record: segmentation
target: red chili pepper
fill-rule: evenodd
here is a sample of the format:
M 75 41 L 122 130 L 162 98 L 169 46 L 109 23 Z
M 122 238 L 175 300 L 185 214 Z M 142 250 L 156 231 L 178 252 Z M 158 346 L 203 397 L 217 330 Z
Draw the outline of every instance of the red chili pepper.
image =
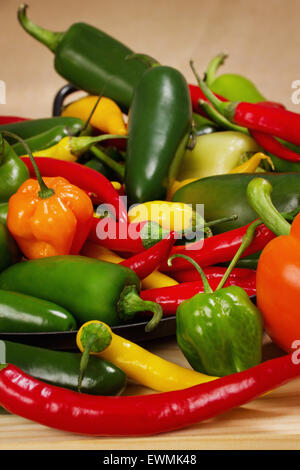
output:
M 23 121 L 27 121 L 29 119 L 15 116 L 0 116 L 0 125 L 10 124 L 11 123 Z
M 286 147 L 281 143 L 275 139 L 272 135 L 266 134 L 262 132 L 253 130 L 249 132 L 256 141 L 265 151 L 277 156 L 278 157 L 288 161 L 296 162 L 300 162 L 300 154 L 297 153 Z
M 187 245 L 179 246 L 174 246 L 171 251 L 171 255 L 180 253 L 188 256 L 194 260 L 202 267 L 211 266 L 230 261 L 242 243 L 242 238 L 246 233 L 247 229 L 250 224 L 248 225 L 210 237 L 195 243 L 191 246 Z M 250 246 L 244 252 L 242 257 L 246 257 L 263 249 L 269 241 L 276 236 L 262 223 L 256 230 L 254 238 Z M 186 260 L 181 258 L 177 258 L 172 261 L 172 266 L 168 266 L 167 262 L 162 264 L 160 269 L 164 272 L 173 272 L 186 269 L 190 270 L 192 265 Z M 199 249 L 196 248 L 198 244 Z
M 171 232 L 164 238 L 153 246 L 149 248 L 145 251 L 137 254 L 127 259 L 120 263 L 120 264 L 129 268 L 133 270 L 141 280 L 144 279 L 160 267 L 162 263 L 166 263 L 170 255 L 171 250 L 175 241 L 176 236 L 175 232 Z
M 36 157 L 35 160 L 38 166 L 42 176 L 61 176 L 67 178 L 70 183 L 75 185 L 86 191 L 93 193 L 104 203 L 113 207 L 116 213 L 115 214 L 120 222 L 127 222 L 127 211 L 123 202 L 118 193 L 108 179 L 100 173 L 92 169 L 79 164 L 79 163 L 44 157 Z M 26 164 L 30 172 L 31 177 L 35 176 L 34 170 L 29 157 L 21 157 L 22 161 Z
M 208 102 L 208 100 L 199 86 L 191 84 L 189 84 L 189 88 L 191 99 L 193 111 L 200 114 L 205 114 L 199 105 L 199 100 L 204 100 Z M 214 96 L 216 96 L 222 101 L 228 101 L 227 99 L 217 94 Z
M 256 273 L 255 269 L 243 268 L 234 268 L 231 273 L 229 279 L 239 282 L 244 283 L 250 282 L 250 284 L 255 283 Z M 193 267 L 187 270 L 178 271 L 174 273 L 173 278 L 178 282 L 189 282 L 200 281 L 201 277 L 197 269 Z M 227 268 L 218 266 L 212 266 L 203 268 L 205 274 L 209 281 L 215 282 L 219 282 L 222 278 Z
M 191 298 L 196 294 L 204 292 L 204 289 L 202 280 L 195 280 L 197 281 L 186 282 L 173 286 L 157 288 L 142 290 L 140 295 L 142 299 L 156 302 L 162 307 L 164 316 L 175 315 L 178 307 L 180 303 Z M 225 287 L 235 285 L 243 288 L 247 293 L 250 296 L 256 295 L 256 276 L 254 270 L 249 277 L 241 278 L 237 277 L 234 273 L 230 275 L 224 285 Z M 210 273 L 204 269 L 205 274 L 212 289 L 215 290 L 218 286 L 225 272 L 226 268 L 215 268 L 218 270 Z
M 300 376 L 300 364 L 293 360 L 293 355 L 289 354 L 263 363 L 244 371 L 185 389 L 177 391 L 134 396 L 100 397 L 77 392 L 45 383 L 30 376 L 14 365 L 1 365 L 0 376 L 0 404 L 9 412 L 49 427 L 69 432 L 85 435 L 108 436 L 146 436 L 181 429 L 212 418 L 233 408 L 239 407 Z

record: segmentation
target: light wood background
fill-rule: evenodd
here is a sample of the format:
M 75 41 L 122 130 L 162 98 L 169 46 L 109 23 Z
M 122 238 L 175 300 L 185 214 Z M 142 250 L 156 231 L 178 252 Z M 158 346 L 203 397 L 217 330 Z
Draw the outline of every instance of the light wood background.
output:
M 300 0 L 186 0 L 112 0 L 108 1 L 90 0 L 28 0 L 30 7 L 28 13 L 32 21 L 52 30 L 65 31 L 71 23 L 78 21 L 88 22 L 102 29 L 128 45 L 137 52 L 148 53 L 163 63 L 179 68 L 190 82 L 195 82 L 189 66 L 190 57 L 194 59 L 200 71 L 204 71 L 210 59 L 221 51 L 229 53 L 229 57 L 222 71 L 244 74 L 254 81 L 263 94 L 270 100 L 280 101 L 298 113 L 300 105 L 293 105 L 291 101 L 292 90 L 291 85 L 294 80 L 300 79 L 299 55 L 300 47 L 300 32 L 299 28 Z M 0 449 L 225 449 L 300 449 L 300 425 L 299 380 L 285 386 L 265 397 L 210 421 L 181 431 L 148 438 L 92 438 L 55 431 L 15 416 L 7 415 L 0 416 Z M 0 113 L 30 117 L 44 117 L 51 115 L 52 103 L 55 92 L 66 82 L 54 71 L 52 54 L 23 31 L 17 22 L 16 13 L 20 0 L 0 0 L 0 46 L 1 56 L 0 79 L 5 81 L 7 88 L 7 105 L 0 105 Z M 173 338 L 149 344 L 150 350 L 182 365 L 187 365 Z M 147 390 L 131 385 L 126 393 L 150 393 Z

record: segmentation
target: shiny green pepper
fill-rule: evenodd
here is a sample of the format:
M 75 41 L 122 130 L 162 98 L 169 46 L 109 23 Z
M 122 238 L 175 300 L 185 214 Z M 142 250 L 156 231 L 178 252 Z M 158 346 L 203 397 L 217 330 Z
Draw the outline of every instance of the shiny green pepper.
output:
M 29 174 L 28 170 L 26 166 L 23 162 L 17 155 L 12 148 L 4 138 L 0 132 L 0 199 L 0 203 L 8 201 L 11 196 L 15 193 L 23 182 L 29 178 Z
M 222 96 L 230 101 L 243 101 L 253 103 L 263 102 L 267 100 L 260 92 L 254 84 L 254 83 L 244 76 L 237 74 L 223 74 L 217 77 L 216 78 L 216 73 L 220 65 L 222 65 L 227 56 L 224 54 L 219 54 L 211 60 L 206 72 L 206 83 L 213 92 Z
M 256 228 L 262 221 L 251 224 L 236 255 L 227 270 L 217 289 L 213 292 L 201 268 L 189 257 L 182 255 L 174 255 L 170 260 L 174 257 L 183 257 L 189 260 L 199 272 L 203 281 L 204 291 L 181 303 L 176 312 L 176 336 L 179 347 L 194 370 L 214 376 L 220 377 L 242 371 L 261 363 L 263 326 L 262 316 L 260 312 L 243 289 L 237 286 L 223 287 L 231 271 L 236 264 L 241 254 L 251 242 Z
M 178 172 L 177 179 L 179 181 L 192 178 L 201 178 L 228 173 L 240 164 L 244 162 L 244 158 L 248 155 L 258 151 L 259 147 L 253 138 L 243 133 L 232 131 L 221 131 L 199 136 L 197 138 L 196 144 L 192 150 L 186 150 Z
M 0 272 L 4 270 L 11 265 L 19 261 L 20 257 L 20 253 L 16 243 L 12 236 L 4 224 L 0 223 Z

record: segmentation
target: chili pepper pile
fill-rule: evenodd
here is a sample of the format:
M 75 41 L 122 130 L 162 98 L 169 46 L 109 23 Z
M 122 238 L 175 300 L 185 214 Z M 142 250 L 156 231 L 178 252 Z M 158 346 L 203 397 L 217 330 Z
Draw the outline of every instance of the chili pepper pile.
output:
M 188 57 L 197 84 L 188 83 L 180 71 L 145 54 L 138 54 L 103 31 L 84 23 L 73 24 L 65 33 L 54 33 L 34 24 L 27 16 L 27 5 L 20 5 L 18 19 L 22 28 L 53 53 L 55 70 L 69 83 L 87 95 L 63 105 L 59 116 L 36 119 L 12 116 L 0 116 L 0 406 L 8 411 L 48 426 L 71 432 L 103 436 L 147 435 L 179 429 L 210 418 L 254 399 L 300 376 L 300 366 L 293 361 L 293 351 L 300 341 L 298 305 L 300 298 L 300 116 L 264 96 L 250 79 L 237 74 L 216 75 L 226 58 L 223 53 L 212 58 L 202 78 L 193 61 Z M 190 366 L 179 366 L 116 334 L 113 328 L 123 325 L 142 324 L 147 335 L 160 328 L 163 317 L 173 318 L 176 325 L 176 344 Z M 60 351 L 1 339 L 5 333 L 25 334 L 48 333 L 55 335 L 74 332 L 74 351 Z M 281 349 L 280 357 L 263 362 L 263 334 Z M 127 379 L 153 390 L 148 396 L 126 396 Z

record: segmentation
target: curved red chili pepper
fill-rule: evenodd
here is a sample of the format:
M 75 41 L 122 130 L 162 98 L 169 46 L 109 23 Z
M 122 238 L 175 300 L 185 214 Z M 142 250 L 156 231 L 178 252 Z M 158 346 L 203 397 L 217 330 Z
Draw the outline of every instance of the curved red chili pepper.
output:
M 52 428 L 85 435 L 108 436 L 146 436 L 184 428 L 214 417 L 233 408 L 241 406 L 273 389 L 282 385 L 300 376 L 300 363 L 293 361 L 293 355 L 289 354 L 267 361 L 247 370 L 220 378 L 213 381 L 178 391 L 136 396 L 100 397 L 81 393 L 47 384 L 30 376 L 14 365 L 4 365 L 0 371 L 0 404 L 9 412 Z
M 0 125 L 3 125 L 18 122 L 25 121 L 29 120 L 29 119 L 21 117 L 13 116 L 0 116 Z
M 175 242 L 176 236 L 176 232 L 171 232 L 167 236 L 150 248 L 143 252 L 137 254 L 127 259 L 120 263 L 120 265 L 126 266 L 134 271 L 141 280 L 144 279 L 157 269 L 160 268 L 161 264 L 166 263 L 170 255 L 171 250 Z
M 253 283 L 255 284 L 256 275 L 256 271 L 254 269 L 244 268 L 234 268 L 231 273 L 229 277 L 230 280 L 239 282 L 240 283 L 245 283 L 246 286 L 248 282 L 252 285 Z M 176 271 L 173 276 L 174 279 L 179 282 L 189 282 L 200 281 L 201 277 L 197 269 L 191 266 L 189 270 Z M 205 274 L 209 281 L 215 282 L 219 282 L 222 278 L 227 268 L 218 266 L 212 266 L 203 268 Z
M 35 160 L 38 166 L 42 176 L 52 177 L 55 176 L 60 176 L 66 178 L 70 183 L 75 185 L 86 191 L 93 193 L 104 203 L 112 205 L 116 212 L 116 217 L 122 222 L 127 222 L 128 218 L 126 208 L 118 193 L 110 182 L 105 176 L 91 168 L 86 167 L 78 163 L 45 157 L 35 157 Z M 35 173 L 29 157 L 21 157 L 22 161 L 26 164 L 29 170 L 31 177 L 35 177 Z
M 195 260 L 201 267 L 211 266 L 230 261 L 233 257 L 242 243 L 242 239 L 246 232 L 249 225 L 248 225 L 210 237 L 195 243 L 193 246 L 186 245 L 180 246 L 174 246 L 171 251 L 171 255 L 180 253 L 188 256 Z M 276 237 L 266 226 L 262 224 L 256 230 L 254 238 L 251 244 L 243 253 L 242 257 L 246 257 L 263 249 L 271 239 Z M 161 265 L 160 270 L 166 272 L 173 272 L 186 269 L 191 269 L 190 263 L 186 260 L 182 258 L 175 258 L 172 262 L 172 266 L 168 266 L 167 262 Z M 199 249 L 196 248 L 198 244 Z
M 297 153 L 286 147 L 281 143 L 275 139 L 272 135 L 266 134 L 262 132 L 254 130 L 251 130 L 250 133 L 254 139 L 265 151 L 285 160 L 293 162 L 300 162 L 300 154 Z
M 156 302 L 162 307 L 164 316 L 175 315 L 178 307 L 182 302 L 191 298 L 197 294 L 204 292 L 203 282 L 198 280 L 199 281 L 188 282 L 184 282 L 174 286 L 163 287 L 144 290 L 141 291 L 140 295 L 142 299 Z M 225 287 L 234 285 L 243 288 L 248 295 L 252 296 L 256 295 L 256 280 L 255 275 L 248 279 L 242 279 L 235 277 L 229 277 L 224 286 Z M 219 283 L 223 276 L 211 276 L 207 275 L 208 283 L 214 291 L 218 287 Z

